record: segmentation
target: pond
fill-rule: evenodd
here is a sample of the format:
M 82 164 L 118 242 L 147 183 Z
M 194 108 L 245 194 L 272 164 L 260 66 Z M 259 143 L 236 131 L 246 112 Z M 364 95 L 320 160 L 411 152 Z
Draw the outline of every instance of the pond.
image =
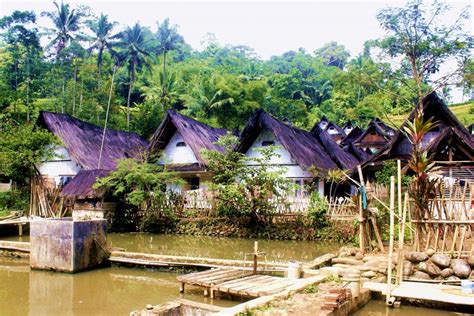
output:
M 162 272 L 118 267 L 105 268 L 74 274 L 69 274 L 30 270 L 28 261 L 21 261 L 14 259 L 0 258 L 0 309 L 0 315 L 128 315 L 133 310 L 144 308 L 148 304 L 155 304 L 164 303 L 178 297 L 223 306 L 231 306 L 240 302 L 221 299 L 210 301 L 202 295 L 202 291 L 196 290 L 187 290 L 184 295 L 179 294 L 179 285 L 176 279 L 177 273 Z
M 258 241 L 260 250 L 266 252 L 267 261 L 284 262 L 291 260 L 296 260 L 304 262 L 312 260 L 321 255 L 331 252 L 335 252 L 343 245 L 333 242 L 311 241 L 296 241 L 234 238 L 226 237 L 193 236 L 189 235 L 172 235 L 137 233 L 112 233 L 107 236 L 109 246 L 123 248 L 127 251 L 171 255 L 200 257 L 244 260 L 245 254 L 253 251 L 254 241 Z M 19 237 L 0 237 L 1 240 L 25 241 L 30 241 L 28 236 Z
M 30 270 L 28 260 L 0 258 L 0 284 L 4 285 L 0 288 L 0 315 L 127 315 L 133 310 L 143 308 L 148 304 L 157 304 L 167 302 L 177 297 L 224 306 L 230 306 L 240 303 L 239 301 L 229 301 L 225 299 L 210 300 L 204 297 L 201 290 L 187 290 L 184 295 L 179 295 L 179 285 L 176 279 L 177 273 L 118 267 L 105 268 L 74 274 L 75 275 Z M 244 254 L 253 251 L 253 240 L 234 238 L 201 237 L 180 235 L 128 234 L 108 234 L 108 242 L 110 246 L 124 248 L 128 251 L 160 254 L 232 259 L 244 259 Z M 334 243 L 327 243 L 300 241 L 280 241 L 258 240 L 261 250 L 267 252 L 267 261 L 285 261 L 292 260 L 309 261 L 329 251 L 336 251 L 341 246 Z M 29 241 L 28 235 L 21 237 L 0 237 L 2 240 Z

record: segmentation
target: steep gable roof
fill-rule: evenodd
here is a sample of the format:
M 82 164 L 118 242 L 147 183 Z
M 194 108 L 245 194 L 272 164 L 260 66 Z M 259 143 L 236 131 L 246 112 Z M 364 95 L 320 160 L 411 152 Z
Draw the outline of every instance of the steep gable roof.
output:
M 210 150 L 223 151 L 222 147 L 215 144 L 220 137 L 227 134 L 227 130 L 219 128 L 215 128 L 200 122 L 174 111 L 168 110 L 167 114 L 153 135 L 150 142 L 149 149 L 151 153 L 157 153 L 165 149 L 166 146 L 175 132 L 178 131 L 181 135 L 186 143 L 192 150 L 197 159 L 202 166 L 206 165 L 206 161 L 201 154 L 201 150 L 205 149 Z
M 384 138 L 386 140 L 384 141 L 389 141 L 394 134 L 395 133 L 394 129 L 385 124 L 385 123 L 378 118 L 374 118 L 369 124 L 366 130 L 362 132 L 359 136 L 353 140 L 353 143 L 359 143 L 363 141 L 366 136 L 372 133 L 374 133 Z
M 318 141 L 324 148 L 326 152 L 331 158 L 338 166 L 339 168 L 351 170 L 357 166 L 358 161 L 355 157 L 348 153 L 342 150 L 342 148 L 334 141 L 332 136 L 325 130 L 316 125 L 311 131 L 311 133 Z
M 341 146 L 345 146 L 349 144 L 349 143 L 353 143 L 355 139 L 357 139 L 364 131 L 364 130 L 357 126 L 353 128 L 350 133 L 349 133 L 341 140 L 340 144 Z
M 84 169 L 89 170 L 98 168 L 99 156 L 103 132 L 103 128 L 99 126 L 91 124 L 66 114 L 55 113 L 53 112 L 41 111 L 37 123 L 37 125 L 46 129 L 55 135 L 62 141 L 72 160 Z M 106 131 L 100 169 L 112 170 L 116 168 L 116 160 L 126 158 L 139 158 L 142 153 L 147 149 L 148 142 L 132 132 L 119 131 L 111 129 L 107 129 Z
M 110 174 L 110 170 L 95 169 L 97 170 L 82 170 L 78 172 L 78 174 L 65 185 L 61 192 L 61 196 L 66 197 L 72 197 L 81 199 L 101 197 L 105 194 L 106 190 L 105 188 L 93 189 L 93 186 L 96 182 L 98 178 L 106 177 Z
M 274 118 L 263 110 L 257 110 L 250 117 L 241 134 L 240 142 L 236 148 L 236 150 L 243 153 L 247 152 L 262 131 L 267 129 L 272 132 L 285 149 L 288 151 L 293 161 L 301 167 L 305 169 L 315 166 L 319 171 L 326 172 L 331 169 L 336 169 L 340 167 L 330 156 L 323 145 L 311 133 L 281 122 Z M 324 136 L 325 141 L 330 142 L 336 147 L 338 147 L 327 133 Z
M 346 152 L 352 155 L 353 156 L 361 163 L 368 159 L 371 156 L 367 152 L 355 146 L 354 145 L 354 144 L 350 142 L 342 149 Z
M 464 127 L 441 99 L 437 95 L 435 91 L 423 98 L 421 105 L 422 105 L 424 121 L 431 118 L 438 123 L 437 129 L 428 135 L 430 138 L 426 148 L 432 153 L 440 149 L 439 145 L 448 137 L 453 137 L 460 144 L 462 143 L 465 148 L 472 153 L 474 149 L 474 143 L 471 135 L 468 130 Z M 412 150 L 412 145 L 403 130 L 407 126 L 407 121 L 411 121 L 415 118 L 416 109 L 414 109 L 393 137 L 390 142 L 385 145 L 377 154 L 367 161 L 367 163 L 372 163 L 389 159 L 398 159 L 407 160 L 411 154 Z

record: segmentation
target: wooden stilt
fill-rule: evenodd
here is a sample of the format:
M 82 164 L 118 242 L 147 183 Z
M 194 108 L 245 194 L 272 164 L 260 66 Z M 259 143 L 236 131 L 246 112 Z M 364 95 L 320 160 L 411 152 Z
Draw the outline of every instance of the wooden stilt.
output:
M 185 283 L 184 282 L 180 282 L 180 286 L 179 291 L 180 293 L 184 293 L 185 287 Z

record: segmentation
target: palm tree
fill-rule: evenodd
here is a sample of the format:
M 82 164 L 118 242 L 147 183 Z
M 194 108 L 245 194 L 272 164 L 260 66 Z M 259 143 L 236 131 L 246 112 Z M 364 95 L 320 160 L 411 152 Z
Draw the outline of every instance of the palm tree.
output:
M 146 42 L 144 30 L 137 22 L 133 27 L 128 27 L 116 36 L 120 41 L 116 44 L 120 49 L 118 55 L 123 62 L 128 64 L 129 80 L 129 86 L 127 100 L 127 128 L 129 128 L 130 120 L 130 101 L 133 84 L 136 78 L 136 73 L 138 69 L 147 64 L 145 57 L 150 55 L 146 49 Z
M 55 27 L 55 28 L 46 30 L 46 34 L 49 36 L 55 36 L 47 46 L 48 48 L 54 45 L 55 49 L 56 57 L 58 57 L 61 52 L 67 45 L 67 44 L 73 40 L 76 33 L 80 27 L 80 19 L 82 15 L 79 13 L 77 13 L 75 9 L 70 10 L 69 4 L 64 4 L 62 1 L 59 6 L 57 2 L 53 2 L 56 7 L 56 12 L 42 12 L 41 16 L 46 16 L 51 19 Z
M 167 53 L 171 50 L 175 49 L 179 44 L 183 42 L 183 38 L 180 34 L 179 36 L 176 25 L 170 25 L 169 19 L 165 19 L 161 26 L 158 22 L 158 27 L 157 36 L 159 47 L 159 53 L 163 53 L 162 86 L 162 99 L 166 101 L 166 61 Z
M 113 41 L 115 37 L 112 33 L 112 31 L 116 23 L 108 21 L 108 16 L 102 13 L 97 21 L 91 21 L 88 23 L 90 30 L 96 35 L 88 38 L 92 43 L 88 51 L 97 50 L 98 54 L 97 56 L 98 78 L 98 88 L 100 91 L 100 82 L 102 70 L 103 57 L 103 53 L 106 49 L 110 51 L 114 45 Z

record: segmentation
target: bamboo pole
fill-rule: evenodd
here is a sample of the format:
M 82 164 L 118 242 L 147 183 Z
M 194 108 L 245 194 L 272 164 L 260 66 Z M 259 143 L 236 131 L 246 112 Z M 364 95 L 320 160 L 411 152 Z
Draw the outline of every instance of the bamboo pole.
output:
M 407 192 L 405 192 L 403 210 L 401 223 L 400 228 L 401 226 L 399 238 L 398 257 L 397 267 L 398 271 L 398 283 L 396 284 L 400 284 L 403 280 L 403 274 L 404 252 L 404 239 L 405 229 L 406 215 L 408 207 L 408 205 L 407 207 L 409 197 Z
M 391 179 L 390 186 L 390 229 L 389 252 L 388 268 L 387 275 L 387 282 L 386 301 L 386 305 L 389 305 L 389 301 L 391 297 L 392 273 L 393 252 L 394 236 L 394 219 L 395 197 L 395 177 L 391 175 L 390 181 Z
M 362 204 L 362 192 L 360 192 L 359 197 L 359 248 L 362 253 L 366 252 L 365 251 L 365 228 L 364 222 L 365 224 L 364 212 Z M 357 166 L 358 171 L 359 179 L 361 186 L 362 187 L 366 186 L 365 185 L 363 177 L 362 170 L 360 165 Z
M 398 195 L 397 193 L 398 201 L 398 208 L 399 228 L 399 236 L 401 232 L 400 222 L 402 218 L 402 189 L 401 178 L 402 180 L 401 171 L 401 160 L 397 160 L 397 181 Z

